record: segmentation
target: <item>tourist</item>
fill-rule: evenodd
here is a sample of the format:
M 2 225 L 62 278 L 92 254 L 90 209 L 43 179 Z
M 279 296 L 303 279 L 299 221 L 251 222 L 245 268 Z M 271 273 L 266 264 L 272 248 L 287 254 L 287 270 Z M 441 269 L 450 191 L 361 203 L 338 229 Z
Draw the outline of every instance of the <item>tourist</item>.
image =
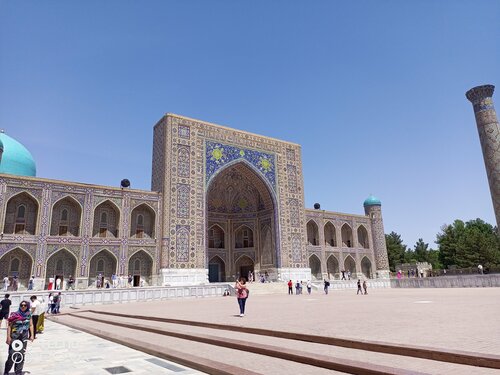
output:
M 397 274 L 397 278 L 400 280 L 402 277 L 402 275 L 401 270 L 398 270 Z
M 342 275 L 341 281 L 342 280 L 346 280 L 345 273 L 347 271 L 343 270 L 341 271 Z
M 261 274 L 260 277 L 260 281 L 261 283 L 265 283 L 265 278 L 263 274 Z
M 269 282 L 269 275 L 267 271 L 265 271 L 265 282 Z
M 410 270 L 408 269 L 407 273 L 407 277 L 410 278 Z
M 349 269 L 347 272 L 348 280 L 351 280 L 351 272 Z
M 288 285 L 287 283 L 288 287 L 288 293 L 289 295 L 293 295 L 293 284 L 292 280 L 289 280 Z
M 357 294 L 361 293 L 362 296 L 363 294 L 361 287 L 361 283 L 360 279 L 358 279 L 357 284 Z
M 478 272 L 479 274 L 483 274 L 483 267 L 480 263 L 478 266 Z
M 367 295 L 367 284 L 365 279 L 363 282 L 363 284 L 364 294 Z
M 329 281 L 325 279 L 324 282 L 324 291 L 327 296 L 328 293 L 328 289 L 330 285 L 330 282 Z
M 240 277 L 238 281 L 236 282 L 235 286 L 236 294 L 240 310 L 240 317 L 243 317 L 245 313 L 245 309 L 246 301 L 248 297 L 248 290 L 246 285 L 246 281 L 244 277 Z
M 48 290 L 53 290 L 54 288 L 54 278 L 50 277 L 52 278 L 49 278 L 49 283 L 47 289 Z
M 422 268 L 420 271 L 421 278 L 424 278 L 424 271 Z
M 17 312 L 11 313 L 8 319 L 9 324 L 7 331 L 7 338 L 6 342 L 9 346 L 8 355 L 5 365 L 4 374 L 8 374 L 14 365 L 15 375 L 21 375 L 23 372 L 23 368 L 28 337 L 32 342 L 34 339 L 34 331 L 33 323 L 31 318 L 30 305 L 28 301 L 22 301 Z M 11 345 L 15 342 L 18 343 L 22 341 L 22 347 Z
M 72 275 L 70 275 L 68 280 L 67 289 L 68 290 L 70 289 L 75 290 L 75 286 L 74 285 L 75 281 Z
M 132 285 L 132 283 L 133 279 L 131 275 L 129 273 L 128 277 L 128 281 L 127 279 L 128 283 L 128 287 L 131 287 Z
M 8 318 L 10 311 L 11 302 L 9 298 L 10 296 L 9 294 L 5 294 L 4 300 L 0 301 L 1 308 L 0 311 L 0 327 L 2 326 L 3 322 L 3 320 Z
M 309 295 L 311 294 L 312 286 L 312 284 L 310 280 L 308 280 L 307 283 L 307 290 Z
M 52 312 L 53 308 L 53 300 L 54 298 L 52 293 L 49 293 L 48 299 L 47 302 L 47 308 L 46 313 L 49 314 Z
M 60 291 L 58 294 L 54 296 L 53 301 L 53 308 L 52 313 L 55 314 L 59 314 L 60 312 L 60 306 L 62 298 L 61 293 Z
M 5 276 L 3 280 L 4 285 L 3 287 L 3 291 L 6 292 L 8 291 L 8 288 L 10 285 L 9 277 L 7 276 Z
M 36 339 L 36 335 L 37 331 L 36 328 L 38 324 L 39 316 L 41 312 L 41 305 L 40 301 L 38 301 L 36 296 L 34 295 L 30 297 L 31 303 L 31 311 L 34 329 L 33 330 L 33 338 Z
M 56 290 L 61 290 L 61 281 L 62 281 L 60 277 L 57 277 L 56 280 Z
M 34 284 L 34 282 L 35 276 L 32 276 L 29 281 L 28 283 L 28 287 L 27 290 L 33 290 Z
M 14 275 L 12 283 L 12 289 L 13 291 L 17 291 L 18 289 L 18 279 L 17 275 Z
M 298 295 L 300 294 L 300 284 L 298 280 L 297 281 L 295 285 L 296 293 L 296 295 Z

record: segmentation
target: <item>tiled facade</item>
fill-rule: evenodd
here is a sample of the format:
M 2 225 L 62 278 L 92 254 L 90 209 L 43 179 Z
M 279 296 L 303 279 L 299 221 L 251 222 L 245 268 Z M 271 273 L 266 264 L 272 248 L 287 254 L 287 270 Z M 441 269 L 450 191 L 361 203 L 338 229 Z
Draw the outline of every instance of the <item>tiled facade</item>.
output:
M 148 284 L 175 284 L 230 280 L 250 270 L 264 274 L 275 280 L 302 279 L 316 278 L 338 277 L 338 270 L 349 269 L 354 274 L 384 277 L 379 271 L 384 268 L 385 241 L 377 243 L 377 238 L 383 237 L 383 225 L 374 225 L 373 215 L 349 215 L 304 208 L 304 200 L 301 149 L 298 145 L 167 113 L 154 127 L 152 181 L 152 192 L 97 186 L 27 177 L 0 175 L 0 222 L 4 231 L 0 241 L 0 274 L 18 272 L 22 282 L 26 282 L 30 273 L 36 276 L 38 283 L 46 282 L 52 275 L 70 273 L 77 276 L 80 288 L 86 286 L 99 274 L 139 275 Z M 14 262 L 12 271 L 12 255 L 21 263 Z

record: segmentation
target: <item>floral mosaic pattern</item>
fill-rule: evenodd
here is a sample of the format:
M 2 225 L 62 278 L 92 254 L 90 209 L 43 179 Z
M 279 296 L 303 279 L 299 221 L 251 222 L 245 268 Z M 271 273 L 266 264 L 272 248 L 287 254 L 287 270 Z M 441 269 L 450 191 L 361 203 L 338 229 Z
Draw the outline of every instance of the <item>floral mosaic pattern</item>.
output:
M 245 160 L 255 167 L 265 178 L 270 184 L 275 191 L 276 189 L 276 176 L 275 155 L 259 151 L 236 147 L 215 142 L 210 141 L 206 141 L 206 179 L 207 185 L 213 175 L 221 168 L 228 163 L 238 159 L 242 159 Z
M 176 260 L 179 262 L 187 262 L 189 259 L 189 226 L 177 225 L 176 244 L 177 242 L 176 251 Z

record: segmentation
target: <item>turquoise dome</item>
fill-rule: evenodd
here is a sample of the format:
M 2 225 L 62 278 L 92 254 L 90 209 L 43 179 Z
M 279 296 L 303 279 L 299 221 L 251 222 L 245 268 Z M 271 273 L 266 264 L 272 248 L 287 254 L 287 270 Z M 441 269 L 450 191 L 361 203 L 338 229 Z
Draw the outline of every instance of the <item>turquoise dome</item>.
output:
M 36 167 L 35 162 L 31 154 L 23 145 L 1 131 L 0 134 L 0 173 L 24 176 L 36 176 Z
M 381 201 L 377 198 L 374 196 L 370 194 L 370 195 L 364 202 L 364 206 L 377 206 L 375 205 L 381 206 Z

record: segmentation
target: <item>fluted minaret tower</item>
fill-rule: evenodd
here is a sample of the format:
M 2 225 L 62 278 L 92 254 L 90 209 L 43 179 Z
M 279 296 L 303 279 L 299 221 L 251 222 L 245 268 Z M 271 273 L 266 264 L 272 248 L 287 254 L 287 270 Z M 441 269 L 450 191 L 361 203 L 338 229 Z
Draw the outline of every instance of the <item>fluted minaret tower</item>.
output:
M 389 278 L 389 264 L 382 216 L 381 207 L 381 201 L 372 195 L 370 195 L 364 202 L 365 214 L 370 217 L 371 223 L 372 240 L 376 265 L 376 270 L 377 278 Z
M 492 85 L 485 85 L 471 88 L 466 94 L 467 99 L 472 102 L 476 120 L 481 145 L 493 203 L 497 226 L 500 233 L 500 131 L 499 124 L 494 107 L 492 97 L 495 87 Z

